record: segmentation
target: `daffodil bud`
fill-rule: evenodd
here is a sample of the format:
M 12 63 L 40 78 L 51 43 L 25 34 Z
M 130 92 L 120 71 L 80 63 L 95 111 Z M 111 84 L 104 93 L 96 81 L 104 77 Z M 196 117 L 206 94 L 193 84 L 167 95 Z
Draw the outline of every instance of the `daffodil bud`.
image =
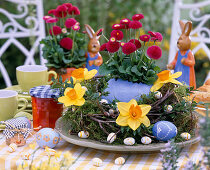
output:
M 162 98 L 162 93 L 158 91 L 156 91 L 155 94 L 155 98 L 159 99 Z

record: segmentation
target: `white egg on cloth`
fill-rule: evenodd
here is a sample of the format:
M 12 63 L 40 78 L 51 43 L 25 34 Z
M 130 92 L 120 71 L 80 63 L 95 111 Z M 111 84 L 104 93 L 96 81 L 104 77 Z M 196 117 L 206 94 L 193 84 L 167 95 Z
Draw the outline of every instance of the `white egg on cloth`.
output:
M 93 158 L 92 161 L 93 165 L 99 167 L 101 167 L 103 165 L 103 161 L 99 158 Z
M 125 163 L 125 159 L 123 157 L 119 157 L 115 159 L 115 164 L 118 165 L 123 165 Z

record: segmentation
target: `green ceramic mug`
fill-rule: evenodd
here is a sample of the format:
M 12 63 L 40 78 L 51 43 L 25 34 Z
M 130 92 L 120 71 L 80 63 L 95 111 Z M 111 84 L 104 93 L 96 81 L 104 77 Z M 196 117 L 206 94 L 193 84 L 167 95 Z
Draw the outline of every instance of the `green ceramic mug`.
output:
M 0 90 L 0 121 L 4 121 L 13 118 L 15 114 L 21 111 L 25 110 L 26 106 L 27 108 L 28 101 L 26 99 L 22 98 L 18 99 L 18 93 L 16 91 L 10 90 Z M 20 102 L 24 102 L 24 104 L 22 108 L 18 109 L 18 103 Z
M 16 68 L 16 75 L 18 83 L 20 86 L 23 92 L 29 92 L 30 89 L 34 87 L 43 85 L 47 85 L 52 83 L 52 81 L 49 81 L 49 76 L 50 74 L 54 75 L 55 80 L 57 77 L 57 73 L 53 71 L 47 71 L 47 67 L 39 65 L 24 65 Z

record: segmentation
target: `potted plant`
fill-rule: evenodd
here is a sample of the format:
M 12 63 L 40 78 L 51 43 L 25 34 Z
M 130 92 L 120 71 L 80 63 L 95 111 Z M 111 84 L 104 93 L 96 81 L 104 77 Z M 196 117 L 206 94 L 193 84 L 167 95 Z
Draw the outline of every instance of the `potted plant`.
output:
M 70 77 L 72 71 L 76 68 L 85 67 L 86 60 L 85 55 L 86 49 L 85 34 L 79 32 L 80 28 L 80 23 L 74 18 L 80 14 L 80 10 L 75 6 L 70 3 L 65 3 L 60 5 L 55 9 L 49 10 L 48 13 L 53 16 L 44 16 L 43 18 L 46 23 L 48 34 L 49 35 L 40 42 L 40 43 L 44 45 L 43 49 L 43 56 L 47 61 L 46 66 L 50 69 L 55 70 L 58 74 L 62 76 L 63 80 Z
M 157 78 L 156 74 L 160 71 L 159 67 L 155 65 L 155 60 L 157 60 L 161 57 L 162 53 L 161 48 L 155 44 L 157 42 L 161 42 L 163 38 L 159 32 L 155 32 L 149 31 L 148 34 L 143 35 L 139 35 L 140 30 L 142 26 L 140 20 L 144 18 L 144 14 L 137 14 L 132 17 L 132 20 L 126 18 L 121 20 L 119 24 L 114 24 L 112 27 L 113 31 L 111 33 L 109 40 L 105 37 L 109 41 L 101 46 L 101 51 L 107 50 L 110 57 L 110 59 L 99 68 L 99 73 L 103 75 L 110 74 L 113 78 L 108 82 L 109 86 L 107 90 L 110 94 L 104 98 L 110 101 L 116 99 L 127 102 L 134 98 L 143 94 L 148 94 L 150 90 L 151 86 Z

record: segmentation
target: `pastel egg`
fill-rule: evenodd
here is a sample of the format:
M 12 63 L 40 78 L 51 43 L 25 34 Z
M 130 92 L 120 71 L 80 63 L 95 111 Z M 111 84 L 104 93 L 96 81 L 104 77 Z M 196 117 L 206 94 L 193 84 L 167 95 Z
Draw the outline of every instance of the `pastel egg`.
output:
M 115 159 L 115 164 L 118 165 L 123 165 L 125 163 L 125 159 L 123 157 L 119 157 Z
M 173 108 L 171 105 L 167 105 L 166 107 L 166 111 L 169 112 L 170 112 L 174 109 Z
M 182 132 L 180 136 L 184 139 L 187 140 L 189 140 L 191 139 L 191 135 L 189 133 L 185 132 L 183 134 Z
M 144 144 L 150 144 L 152 141 L 150 137 L 145 136 L 141 138 L 141 142 Z
M 83 138 L 88 138 L 89 136 L 89 132 L 87 131 L 81 131 L 78 133 L 78 137 Z
M 100 103 L 104 104 L 108 104 L 108 101 L 105 99 L 101 99 Z
M 110 133 L 107 138 L 107 142 L 109 143 L 113 143 L 116 139 L 116 134 L 114 133 Z
M 60 139 L 60 136 L 56 131 L 51 128 L 44 128 L 40 130 L 39 130 L 36 135 L 36 139 L 37 143 L 41 148 L 45 148 L 47 145 L 49 148 L 53 148 L 59 143 Z
M 103 165 L 103 161 L 99 158 L 93 158 L 92 161 L 94 166 L 95 166 L 99 167 Z
M 155 123 L 152 129 L 153 136 L 155 136 L 158 140 L 162 141 L 166 141 L 170 140 L 170 139 L 175 137 L 177 133 L 177 129 L 175 125 L 172 123 L 168 121 L 160 121 L 156 123 Z
M 126 138 L 124 140 L 124 144 L 127 145 L 134 145 L 135 143 L 135 139 L 131 137 Z
M 24 152 L 25 153 L 21 154 L 22 159 L 27 160 L 29 160 L 31 155 L 30 153 Z
M 156 91 L 155 94 L 155 98 L 159 99 L 162 98 L 162 93 L 158 91 Z
M 18 146 L 14 143 L 11 143 L 9 146 L 8 151 L 11 153 L 16 151 L 17 147 Z

